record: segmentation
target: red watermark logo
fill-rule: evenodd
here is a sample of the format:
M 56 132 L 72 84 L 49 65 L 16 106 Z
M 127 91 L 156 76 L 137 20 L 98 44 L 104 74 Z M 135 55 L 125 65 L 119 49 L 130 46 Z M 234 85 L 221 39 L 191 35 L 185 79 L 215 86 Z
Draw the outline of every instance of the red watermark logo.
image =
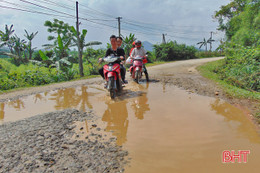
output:
M 248 159 L 248 154 L 250 154 L 250 150 L 238 150 L 238 151 L 237 155 L 234 150 L 228 151 L 229 150 L 225 150 L 224 152 L 223 150 L 222 157 L 222 161 L 223 163 L 227 163 L 232 162 L 230 163 L 235 163 L 236 159 L 238 163 L 247 163 Z

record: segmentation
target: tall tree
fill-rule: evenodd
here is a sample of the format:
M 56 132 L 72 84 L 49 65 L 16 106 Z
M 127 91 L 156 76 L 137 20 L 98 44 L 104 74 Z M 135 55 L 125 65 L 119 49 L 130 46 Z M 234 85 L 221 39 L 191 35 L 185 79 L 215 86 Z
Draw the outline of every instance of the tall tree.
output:
M 99 45 L 103 43 L 97 41 L 87 42 L 89 43 L 85 43 L 85 39 L 87 32 L 87 30 L 85 29 L 82 30 L 82 33 L 79 33 L 79 41 L 78 38 L 77 39 L 78 35 L 78 34 L 76 30 L 72 25 L 71 27 L 71 31 L 73 34 L 72 40 L 74 41 L 74 45 L 78 47 L 79 53 L 78 51 L 79 57 L 79 67 L 80 75 L 83 76 L 84 76 L 83 70 L 83 66 L 82 59 L 83 51 L 84 47 L 87 47 L 93 45 Z M 91 62 L 87 56 L 86 58 L 89 63 L 91 63 L 92 67 L 94 67 L 92 63 Z
M 72 38 L 72 33 L 70 31 L 70 25 L 68 23 L 64 23 L 64 22 L 57 19 L 54 19 L 53 22 L 49 21 L 45 21 L 44 26 L 48 27 L 47 31 L 50 33 L 55 33 L 58 35 L 54 36 L 52 35 L 48 36 L 48 40 L 50 41 L 54 41 L 53 44 L 46 44 L 42 46 L 45 46 L 47 48 L 53 48 L 58 45 L 58 36 L 59 34 L 63 42 L 67 42 L 71 40 Z
M 4 32 L 0 30 L 0 34 L 1 38 L 0 39 L 1 43 L 0 41 L 0 48 L 4 46 L 7 46 L 12 54 L 13 52 L 13 39 L 12 41 L 11 37 L 15 30 L 13 30 L 13 25 L 10 26 L 10 29 L 6 24 L 5 26 L 5 32 Z
M 237 29 L 237 27 L 233 27 L 231 23 L 231 19 L 237 16 L 242 12 L 244 11 L 246 4 L 247 0 L 234 0 L 228 4 L 224 6 L 221 6 L 220 10 L 215 12 L 214 18 L 216 18 L 217 19 L 219 23 L 219 27 L 216 29 L 226 32 L 227 39 L 230 40 L 234 33 Z
M 33 32 L 30 34 L 29 35 L 26 29 L 25 31 L 26 35 L 24 35 L 28 40 L 29 41 L 27 45 L 26 46 L 27 51 L 28 49 L 29 59 L 30 61 L 32 59 L 32 55 L 34 51 L 36 48 L 32 48 L 32 41 L 34 38 L 38 33 L 38 31 L 34 33 Z
M 206 50 L 207 53 L 207 45 L 208 43 L 206 39 L 204 37 L 203 41 L 196 43 L 201 45 L 200 46 L 199 49 L 203 46 L 205 46 Z
M 210 53 L 212 50 L 212 42 L 216 41 L 214 40 L 210 37 L 207 41 L 208 44 L 209 42 L 210 46 Z

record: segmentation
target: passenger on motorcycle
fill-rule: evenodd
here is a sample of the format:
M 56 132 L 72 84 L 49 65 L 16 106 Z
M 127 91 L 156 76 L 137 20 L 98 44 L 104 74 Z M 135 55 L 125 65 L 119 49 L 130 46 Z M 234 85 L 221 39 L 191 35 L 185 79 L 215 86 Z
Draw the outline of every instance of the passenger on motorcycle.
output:
M 124 50 L 122 48 L 118 47 L 117 43 L 117 39 L 115 35 L 110 36 L 111 48 L 107 49 L 105 57 L 110 56 L 113 54 L 115 56 L 120 57 L 120 59 L 115 62 L 119 64 L 120 64 L 122 59 L 123 61 L 125 58 L 124 59 L 125 54 Z M 126 83 L 125 78 L 125 71 L 121 65 L 120 66 L 120 71 L 122 79 L 123 82 Z M 105 79 L 104 74 L 103 67 L 99 69 L 99 74 L 103 77 L 101 78 Z M 101 62 L 102 60 L 100 57 L 99 61 Z
M 122 37 L 118 36 L 117 37 L 117 43 L 118 47 L 121 47 L 123 41 Z
M 121 47 L 123 41 L 122 37 L 118 36 L 117 37 L 117 44 L 118 48 L 122 48 Z M 126 63 L 122 61 L 120 64 L 120 68 L 124 70 L 124 76 L 126 73 L 126 69 L 123 64 Z M 122 79 L 124 83 L 127 83 L 126 79 L 125 81 L 125 76 L 123 77 L 122 75 Z M 125 56 L 123 57 L 126 58 Z M 125 52 L 123 53 L 125 54 Z M 124 52 L 124 49 L 123 50 Z
M 130 55 L 129 55 L 130 57 L 133 50 L 135 47 L 135 40 L 132 44 L 132 47 L 130 51 Z
M 147 57 L 146 53 L 147 53 L 145 49 L 141 47 L 142 45 L 141 40 L 140 42 L 139 40 L 135 42 L 135 47 L 131 53 L 130 57 L 133 58 L 136 56 L 140 56 L 144 58 L 145 60 L 146 61 L 147 61 Z M 146 76 L 147 80 L 148 81 L 149 81 L 147 69 L 146 70 L 145 64 L 143 64 L 144 72 Z M 132 73 L 131 70 L 130 73 Z

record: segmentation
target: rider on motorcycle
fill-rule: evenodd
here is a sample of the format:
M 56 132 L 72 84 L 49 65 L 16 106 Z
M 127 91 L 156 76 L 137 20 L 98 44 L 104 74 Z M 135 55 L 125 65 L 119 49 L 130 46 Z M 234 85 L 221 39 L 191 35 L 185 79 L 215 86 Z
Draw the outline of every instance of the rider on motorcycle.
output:
M 114 63 L 116 63 L 120 64 L 120 71 L 123 83 L 128 83 L 125 80 L 125 72 L 124 68 L 120 63 L 122 62 L 120 61 L 125 59 L 125 53 L 123 49 L 119 47 L 118 48 L 117 41 L 117 37 L 114 35 L 113 34 L 110 38 L 111 46 L 111 48 L 107 49 L 105 57 L 109 56 L 113 54 L 115 56 L 120 57 L 120 59 L 119 59 Z M 99 69 L 99 74 L 103 77 L 101 78 L 105 79 L 104 74 L 103 67 Z M 98 60 L 101 61 L 102 61 L 102 59 Z M 106 85 L 106 82 L 105 83 Z
M 133 58 L 136 56 L 140 56 L 144 58 L 145 60 L 147 57 L 146 53 L 147 53 L 145 49 L 141 47 L 142 45 L 141 41 L 139 40 L 135 42 L 135 47 L 132 51 L 130 57 Z M 146 76 L 147 80 L 148 81 L 149 81 L 147 69 L 146 70 L 145 64 L 143 64 L 144 72 Z M 132 73 L 131 70 L 130 73 Z

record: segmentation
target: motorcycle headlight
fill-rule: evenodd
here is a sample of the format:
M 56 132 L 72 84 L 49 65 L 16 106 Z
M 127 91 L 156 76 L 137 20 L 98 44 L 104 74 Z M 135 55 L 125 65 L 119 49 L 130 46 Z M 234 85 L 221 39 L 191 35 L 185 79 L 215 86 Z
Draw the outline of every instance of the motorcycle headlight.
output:
M 109 66 L 108 69 L 109 71 L 113 71 L 113 67 L 111 66 Z

